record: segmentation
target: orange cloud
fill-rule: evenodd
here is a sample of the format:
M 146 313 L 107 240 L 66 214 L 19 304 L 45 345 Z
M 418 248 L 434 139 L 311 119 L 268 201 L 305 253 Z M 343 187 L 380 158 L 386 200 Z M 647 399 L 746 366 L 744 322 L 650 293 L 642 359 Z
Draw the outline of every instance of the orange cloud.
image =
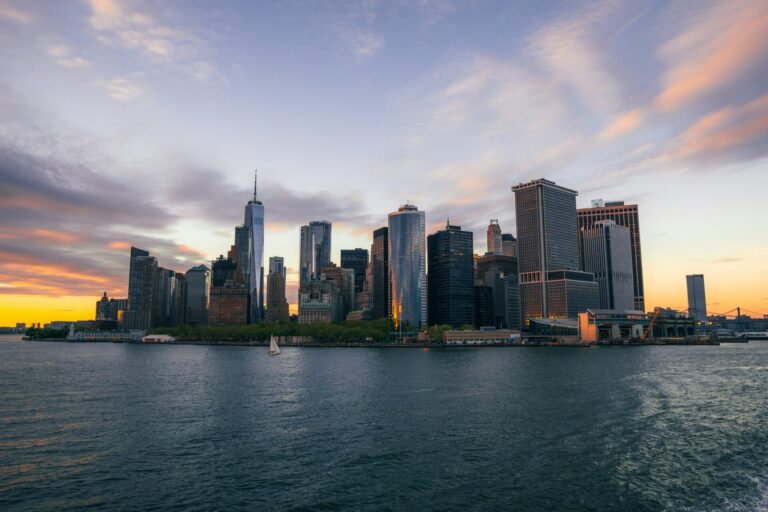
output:
M 63 243 L 73 243 L 83 240 L 82 236 L 61 231 L 55 231 L 43 228 L 39 228 L 31 231 L 34 236 L 41 238 L 45 240 Z
M 107 244 L 107 247 L 118 250 L 127 250 L 131 248 L 131 243 L 123 241 L 114 241 Z
M 735 79 L 766 54 L 768 47 L 768 3 L 756 2 L 747 8 L 739 9 L 728 2 L 715 9 L 699 24 L 662 47 L 661 54 L 672 65 L 665 77 L 665 86 L 654 102 L 663 111 L 677 108 L 710 91 L 720 87 Z
M 624 112 L 600 133 L 600 139 L 612 139 L 626 134 L 635 129 L 641 122 L 644 116 L 644 111 L 640 107 L 626 112 Z

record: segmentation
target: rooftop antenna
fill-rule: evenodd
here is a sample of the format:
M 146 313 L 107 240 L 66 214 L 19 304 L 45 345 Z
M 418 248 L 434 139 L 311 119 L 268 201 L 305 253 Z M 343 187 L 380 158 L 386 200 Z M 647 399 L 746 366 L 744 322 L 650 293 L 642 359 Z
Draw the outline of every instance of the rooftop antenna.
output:
M 254 171 L 254 193 L 253 200 L 256 201 L 257 199 L 257 180 L 258 176 L 257 174 L 258 172 L 256 168 Z

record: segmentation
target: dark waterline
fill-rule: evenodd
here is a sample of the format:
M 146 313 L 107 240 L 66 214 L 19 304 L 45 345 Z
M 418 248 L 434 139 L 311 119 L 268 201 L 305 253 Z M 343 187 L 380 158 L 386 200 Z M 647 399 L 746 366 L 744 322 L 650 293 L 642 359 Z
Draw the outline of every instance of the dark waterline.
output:
M 554 348 L 437 350 L 340 349 L 284 348 L 281 357 L 268 357 L 264 347 L 188 346 L 26 342 L 0 338 L 0 510 L 55 510 L 85 508 L 92 510 L 587 510 L 765 510 L 768 506 L 768 342 L 718 346 L 608 347 L 575 350 Z

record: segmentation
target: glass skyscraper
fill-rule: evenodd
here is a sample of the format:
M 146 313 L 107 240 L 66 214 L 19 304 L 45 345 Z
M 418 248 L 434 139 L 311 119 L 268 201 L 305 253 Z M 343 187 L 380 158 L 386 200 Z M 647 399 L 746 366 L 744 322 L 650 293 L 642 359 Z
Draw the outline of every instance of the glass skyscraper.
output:
M 697 323 L 701 323 L 705 324 L 707 321 L 707 315 L 704 278 L 702 274 L 686 275 L 688 302 L 688 311 L 691 318 L 695 319 Z
M 327 221 L 313 221 L 301 227 L 300 254 L 300 285 L 304 285 L 307 281 L 320 278 L 323 268 L 329 264 L 331 260 L 331 223 Z
M 427 297 L 425 231 L 425 213 L 413 205 L 407 204 L 388 215 L 389 229 L 389 258 L 390 290 L 389 313 L 396 329 L 418 331 L 427 324 Z
M 430 325 L 450 325 L 454 327 L 474 324 L 475 318 L 474 264 L 473 259 L 473 233 L 469 231 L 462 231 L 460 227 L 447 224 L 445 230 L 427 236 L 428 260 L 428 321 Z
M 248 270 L 250 305 L 250 323 L 256 323 L 264 319 L 264 273 L 263 264 L 264 242 L 264 207 L 257 197 L 257 174 L 255 174 L 253 199 L 245 206 L 245 225 L 248 229 L 249 235 L 249 272 Z
M 521 303 L 523 321 L 527 325 L 530 318 L 563 317 L 575 317 L 577 312 L 599 307 L 598 289 L 592 274 L 581 272 L 576 211 L 576 191 L 565 188 L 545 179 L 539 179 L 512 187 L 515 196 Z
M 634 296 L 630 229 L 619 225 L 611 220 L 596 221 L 592 228 L 583 228 L 580 232 L 584 270 L 593 274 L 599 286 L 600 296 L 600 307 L 604 309 L 621 310 L 635 310 L 635 296 Z
M 360 248 L 353 249 L 341 250 L 341 261 L 340 268 L 353 269 L 355 273 L 355 293 L 358 294 L 363 292 L 366 275 L 366 271 L 368 264 L 368 250 Z
M 372 299 L 373 315 L 375 319 L 388 317 L 389 311 L 389 234 L 388 227 L 382 227 L 373 231 L 373 242 L 371 248 L 372 280 Z
M 157 258 L 150 256 L 149 252 L 131 246 L 128 291 L 128 309 L 124 312 L 123 321 L 123 327 L 127 329 L 145 330 L 152 327 L 157 290 L 158 266 Z

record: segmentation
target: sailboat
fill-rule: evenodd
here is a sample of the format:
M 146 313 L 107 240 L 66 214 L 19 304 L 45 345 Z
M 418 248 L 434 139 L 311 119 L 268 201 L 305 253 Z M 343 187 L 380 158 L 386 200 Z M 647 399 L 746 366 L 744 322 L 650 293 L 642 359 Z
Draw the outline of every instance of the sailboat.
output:
M 280 354 L 280 350 L 277 344 L 276 338 L 273 334 L 270 338 L 269 351 L 269 355 L 278 355 Z

